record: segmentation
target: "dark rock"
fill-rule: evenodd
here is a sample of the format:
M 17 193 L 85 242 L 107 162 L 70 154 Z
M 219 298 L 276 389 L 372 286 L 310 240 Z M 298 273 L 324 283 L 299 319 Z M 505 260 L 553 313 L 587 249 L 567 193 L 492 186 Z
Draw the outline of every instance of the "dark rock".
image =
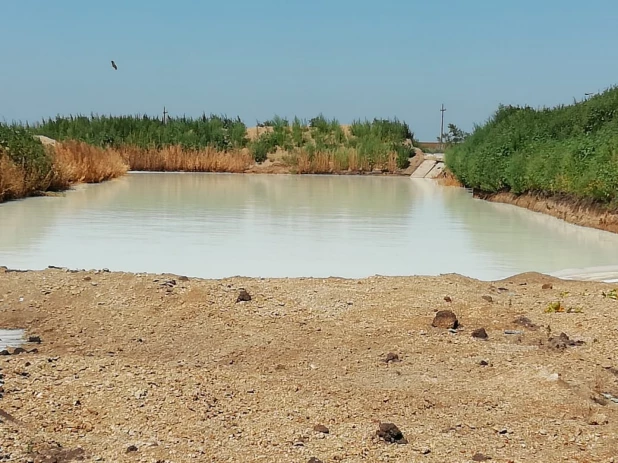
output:
M 483 462 L 491 460 L 491 457 L 489 457 L 480 453 L 476 453 L 472 458 L 473 461 L 478 462 Z
M 39 352 L 37 348 L 35 348 L 31 350 L 30 351 L 29 353 L 33 354 L 37 354 Z
M 555 337 L 550 337 L 548 341 L 549 347 L 555 349 L 559 350 L 563 350 L 569 347 L 574 347 L 583 345 L 585 341 L 575 341 L 570 339 L 569 336 L 562 332 L 559 336 Z
M 452 302 L 452 298 L 449 296 L 445 296 L 444 299 L 444 301 L 450 303 Z
M 308 461 L 308 463 L 323 463 L 322 461 L 315 457 L 311 457 Z
M 547 284 L 543 284 L 542 287 L 543 290 L 553 289 L 553 285 L 548 283 Z
M 479 339 L 488 339 L 488 335 L 485 329 L 486 328 L 480 328 L 478 329 L 473 331 L 472 333 L 472 337 Z
M 5 349 L 5 350 L 0 351 L 0 356 L 6 356 L 10 355 L 9 351 Z
M 493 298 L 492 297 L 488 295 L 484 295 L 483 297 L 482 295 L 482 299 L 483 299 L 488 302 L 491 303 L 493 302 Z
M 126 451 L 127 453 L 134 452 L 138 451 L 138 450 L 137 446 L 133 445 L 131 445 L 127 447 Z
M 388 353 L 384 361 L 387 363 L 394 362 L 400 362 L 400 360 L 398 354 L 391 352 L 389 353 Z
M 31 343 L 35 343 L 40 344 L 42 342 L 40 337 L 38 336 L 31 336 L 28 338 L 28 342 Z
M 189 281 L 189 278 L 185 276 L 179 276 L 178 279 L 178 281 L 185 282 Z
M 250 294 L 244 289 L 241 289 L 237 298 L 236 302 L 248 302 L 252 300 L 252 298 Z
M 83 278 L 83 281 L 90 281 L 93 279 L 89 276 L 87 276 Z
M 386 442 L 391 443 L 402 444 L 406 444 L 409 442 L 405 438 L 402 433 L 396 425 L 392 423 L 380 423 L 379 428 L 376 433 L 377 436 L 382 439 Z
M 13 352 L 13 355 L 18 355 L 23 353 L 27 353 L 26 349 L 19 347 L 17 348 L 15 348 Z
M 448 329 L 456 329 L 459 325 L 456 315 L 452 311 L 448 310 L 444 310 L 438 312 L 435 316 L 432 325 L 434 327 Z
M 481 360 L 479 363 L 480 366 L 489 366 L 489 362 L 485 360 Z
M 325 434 L 329 434 L 329 430 L 326 426 L 318 424 L 313 427 L 313 430 L 316 432 Z
M 512 322 L 516 325 L 522 326 L 532 330 L 534 330 L 538 329 L 538 326 L 531 321 L 531 320 L 524 316 L 521 316 L 517 318 Z

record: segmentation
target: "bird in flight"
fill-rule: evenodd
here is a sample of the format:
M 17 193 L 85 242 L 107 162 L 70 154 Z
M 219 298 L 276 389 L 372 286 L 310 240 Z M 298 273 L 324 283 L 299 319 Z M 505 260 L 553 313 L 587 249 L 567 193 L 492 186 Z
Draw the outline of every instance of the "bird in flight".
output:
M 111 64 L 115 71 L 116 70 L 118 69 L 117 66 L 113 60 L 112 59 Z

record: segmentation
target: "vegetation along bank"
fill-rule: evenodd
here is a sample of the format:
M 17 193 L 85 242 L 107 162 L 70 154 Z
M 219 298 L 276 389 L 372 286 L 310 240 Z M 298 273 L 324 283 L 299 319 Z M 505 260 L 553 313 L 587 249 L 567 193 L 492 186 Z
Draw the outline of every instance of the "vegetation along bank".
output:
M 484 199 L 514 204 L 558 217 L 577 224 L 618 232 L 618 88 L 612 88 L 584 101 L 552 108 L 536 109 L 528 107 L 501 106 L 485 124 L 479 126 L 461 143 L 455 144 L 446 151 L 446 166 L 463 185 L 473 189 L 476 196 Z
M 410 159 L 415 156 L 418 143 L 406 123 L 397 120 L 377 119 L 370 121 L 357 121 L 347 126 L 320 116 L 304 122 L 296 117 L 292 122 L 278 117 L 248 129 L 240 119 L 205 115 L 200 118 L 168 118 L 164 121 L 146 116 L 96 116 L 60 117 L 45 120 L 33 126 L 8 125 L 0 124 L 0 201 L 25 197 L 48 191 L 60 191 L 77 182 L 99 182 L 122 175 L 128 170 L 145 171 L 303 173 L 401 173 L 410 167 Z M 41 143 L 40 137 L 47 137 L 59 143 Z

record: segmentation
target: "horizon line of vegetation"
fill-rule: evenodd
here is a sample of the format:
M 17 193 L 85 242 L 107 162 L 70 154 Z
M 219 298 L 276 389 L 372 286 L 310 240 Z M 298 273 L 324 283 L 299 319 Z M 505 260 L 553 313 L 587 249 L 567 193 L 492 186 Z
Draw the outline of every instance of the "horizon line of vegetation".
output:
M 292 153 L 299 150 L 306 151 L 310 157 L 320 153 L 332 153 L 351 148 L 355 149 L 360 157 L 367 160 L 369 164 L 379 165 L 392 154 L 396 152 L 398 168 L 407 168 L 409 158 L 415 155 L 414 147 L 420 145 L 407 123 L 396 118 L 390 119 L 354 120 L 346 131 L 336 118 L 328 119 L 321 114 L 308 120 L 296 117 L 291 120 L 277 116 L 269 120 L 256 124 L 258 135 L 252 139 L 248 135 L 248 128 L 240 118 L 204 114 L 200 117 L 167 117 L 164 122 L 162 117 L 145 115 L 127 116 L 101 116 L 92 114 L 88 116 L 60 116 L 44 119 L 39 123 L 22 125 L 28 130 L 60 141 L 69 139 L 82 141 L 101 147 L 117 148 L 128 145 L 146 149 L 159 149 L 175 145 L 192 150 L 211 148 L 224 152 L 232 150 L 248 149 L 258 163 L 266 160 L 268 155 L 280 150 Z

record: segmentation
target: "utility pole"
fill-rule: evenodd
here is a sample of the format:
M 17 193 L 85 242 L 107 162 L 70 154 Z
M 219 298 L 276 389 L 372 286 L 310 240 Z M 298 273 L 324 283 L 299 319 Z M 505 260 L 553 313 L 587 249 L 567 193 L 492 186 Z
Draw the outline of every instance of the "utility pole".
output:
M 166 124 L 168 112 L 167 113 L 166 109 L 164 105 L 163 114 L 163 122 L 164 126 Z
M 443 150 L 443 143 L 444 125 L 444 113 L 446 110 L 447 109 L 443 106 L 445 105 L 443 103 L 440 110 L 441 112 L 441 119 L 440 140 L 440 149 Z

